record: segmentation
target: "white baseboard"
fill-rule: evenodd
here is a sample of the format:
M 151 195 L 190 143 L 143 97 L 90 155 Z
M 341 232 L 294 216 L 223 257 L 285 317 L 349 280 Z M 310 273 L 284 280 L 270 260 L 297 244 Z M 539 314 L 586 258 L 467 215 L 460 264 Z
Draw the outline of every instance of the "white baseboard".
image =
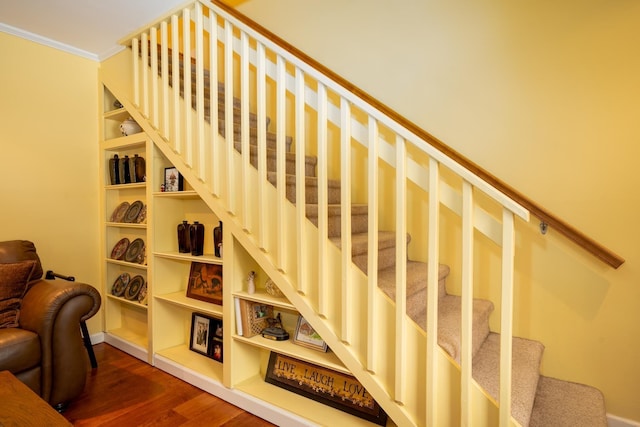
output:
M 609 414 L 607 414 L 608 426 L 611 427 L 640 427 L 640 422 L 638 422 L 631 420 L 626 419 Z
M 90 335 L 90 339 L 92 344 L 93 345 L 104 342 L 105 338 L 105 336 L 104 332 L 99 332 Z

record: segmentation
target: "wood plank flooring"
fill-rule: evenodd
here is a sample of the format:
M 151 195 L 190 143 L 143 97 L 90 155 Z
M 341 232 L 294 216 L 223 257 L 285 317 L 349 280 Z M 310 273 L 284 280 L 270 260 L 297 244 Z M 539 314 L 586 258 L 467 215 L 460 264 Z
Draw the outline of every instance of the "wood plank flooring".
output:
M 260 427 L 274 425 L 265 421 L 129 355 L 105 343 L 94 345 L 98 368 L 89 372 L 84 392 L 70 404 L 63 414 L 74 426 L 116 426 L 120 427 L 139 426 L 169 427 L 184 426 L 226 426 L 243 426 Z

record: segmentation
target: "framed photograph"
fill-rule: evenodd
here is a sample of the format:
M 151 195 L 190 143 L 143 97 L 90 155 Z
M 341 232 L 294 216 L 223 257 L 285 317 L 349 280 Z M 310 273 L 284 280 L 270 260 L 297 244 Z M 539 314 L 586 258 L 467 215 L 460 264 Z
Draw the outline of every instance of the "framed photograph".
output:
M 209 357 L 212 351 L 211 340 L 212 342 L 212 330 L 214 319 L 205 315 L 197 313 L 192 313 L 191 331 L 190 340 L 190 350 Z
M 379 405 L 356 378 L 350 375 L 277 353 L 271 352 L 265 378 L 266 382 L 359 417 L 382 426 L 386 425 L 387 415 Z
M 223 363 L 223 334 L 222 319 L 213 319 L 212 323 L 211 334 L 211 350 L 210 357 L 216 361 Z
M 172 167 L 168 168 L 165 168 L 164 179 L 164 191 L 167 192 L 183 191 L 184 184 L 183 183 L 183 178 L 176 167 Z
M 219 362 L 223 362 L 223 344 L 222 340 L 223 336 L 222 319 L 212 317 L 198 313 L 192 313 L 190 344 L 189 348 L 193 351 L 213 359 Z
M 293 342 L 298 345 L 311 348 L 319 351 L 326 352 L 328 348 L 327 344 L 306 320 L 301 315 L 298 318 L 296 329 L 293 338 Z
M 223 282 L 222 265 L 216 264 L 211 264 L 199 262 L 192 262 L 187 287 L 186 296 L 192 298 L 208 302 L 215 304 L 222 305 L 222 298 Z

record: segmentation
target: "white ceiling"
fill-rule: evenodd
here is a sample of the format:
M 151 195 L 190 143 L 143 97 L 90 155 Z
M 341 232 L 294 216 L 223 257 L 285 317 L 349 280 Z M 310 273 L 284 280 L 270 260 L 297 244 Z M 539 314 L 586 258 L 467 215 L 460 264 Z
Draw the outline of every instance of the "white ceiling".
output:
M 117 53 L 123 47 L 117 44 L 119 40 L 177 7 L 186 4 L 185 0 L 0 0 L 0 31 L 12 34 L 98 61 Z

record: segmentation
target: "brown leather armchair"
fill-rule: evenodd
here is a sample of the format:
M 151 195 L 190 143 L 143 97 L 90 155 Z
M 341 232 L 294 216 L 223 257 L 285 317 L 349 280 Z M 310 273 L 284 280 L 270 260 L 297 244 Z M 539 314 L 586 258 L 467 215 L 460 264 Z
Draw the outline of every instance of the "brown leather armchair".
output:
M 51 405 L 62 410 L 65 405 L 83 391 L 88 369 L 88 354 L 83 342 L 80 324 L 93 316 L 100 309 L 101 299 L 99 292 L 92 286 L 76 282 L 42 279 L 43 271 L 34 244 L 28 241 L 16 240 L 0 242 L 0 263 L 9 264 L 32 260 L 36 261 L 20 307 L 17 327 L 0 328 L 0 371 L 8 370 Z

